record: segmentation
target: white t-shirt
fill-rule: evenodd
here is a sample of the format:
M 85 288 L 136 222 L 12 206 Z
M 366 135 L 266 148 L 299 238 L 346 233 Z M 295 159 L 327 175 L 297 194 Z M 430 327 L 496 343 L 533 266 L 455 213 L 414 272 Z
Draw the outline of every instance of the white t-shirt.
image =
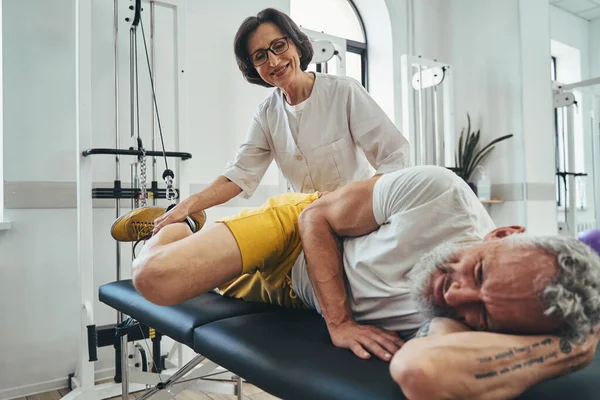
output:
M 299 125 L 302 115 L 304 109 L 308 100 L 307 99 L 300 103 L 296 105 L 290 105 L 284 98 L 284 105 L 288 119 L 290 130 L 293 137 L 296 143 L 298 142 Z
M 373 210 L 379 229 L 365 236 L 344 239 L 343 261 L 347 281 L 346 285 L 351 309 L 357 321 L 376 325 L 386 329 L 398 331 L 415 329 L 425 321 L 410 298 L 410 286 L 407 275 L 423 255 L 446 241 L 459 242 L 483 239 L 495 226 L 485 209 L 467 184 L 454 173 L 444 168 L 433 166 L 417 166 L 384 175 L 376 182 L 373 193 Z M 306 270 L 306 262 L 303 252 L 292 269 L 293 289 L 306 305 L 321 312 Z
M 273 159 L 294 191 L 306 193 L 334 190 L 350 182 L 371 177 L 375 172 L 384 173 L 407 167 L 411 162 L 408 142 L 384 112 L 370 96 L 363 86 L 352 78 L 316 73 L 312 93 L 304 103 L 301 118 L 297 118 L 297 134 L 293 134 L 295 128 L 286 111 L 284 95 L 280 89 L 276 89 L 260 106 L 250 125 L 245 143 L 239 148 L 234 161 L 228 164 L 224 175 L 243 189 L 241 196 L 247 198 L 253 194 Z

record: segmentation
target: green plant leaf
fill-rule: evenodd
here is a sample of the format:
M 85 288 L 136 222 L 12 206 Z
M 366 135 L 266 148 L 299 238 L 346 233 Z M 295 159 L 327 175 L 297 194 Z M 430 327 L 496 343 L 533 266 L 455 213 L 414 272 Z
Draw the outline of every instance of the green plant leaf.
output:
M 476 163 L 473 163 L 473 167 L 468 171 L 468 178 L 466 179 L 469 179 L 477 166 L 479 164 L 489 155 L 494 148 L 495 146 L 492 147 L 487 149 L 488 150 L 483 153 L 480 153 L 480 155 Z
M 463 162 L 463 166 L 462 166 L 465 171 L 468 171 L 470 167 L 471 161 L 472 161 L 474 156 L 474 152 L 475 152 L 479 142 L 479 138 L 478 134 L 474 133 L 470 135 L 469 143 L 466 149 Z
M 465 137 L 464 136 L 464 140 L 461 144 L 461 149 L 462 151 L 460 159 L 461 167 L 464 167 L 464 164 L 469 141 L 470 139 L 470 135 L 468 131 Z
M 456 166 L 458 167 L 462 165 L 463 149 L 463 140 L 464 128 L 463 128 L 460 135 L 458 149 L 458 160 L 462 163 L 460 164 L 457 163 Z
M 466 181 L 470 178 L 475 169 L 491 152 L 496 144 L 513 136 L 512 134 L 502 136 L 493 140 L 480 150 L 478 149 L 481 137 L 481 129 L 476 132 L 471 132 L 471 118 L 469 113 L 467 113 L 467 127 L 461 129 L 457 152 L 455 155 L 455 163 L 456 167 L 452 170 L 459 176 Z
M 470 135 L 471 133 L 471 120 L 470 115 L 471 114 L 467 113 L 468 126 L 467 127 L 467 134 Z
M 468 176 L 470 177 L 473 173 L 478 165 L 482 162 L 485 157 L 491 153 L 491 151 L 496 147 L 494 146 L 487 148 L 487 150 L 478 153 L 473 162 L 471 165 L 471 167 L 468 172 Z
M 513 136 L 512 134 L 508 134 L 510 135 L 505 135 L 494 140 L 484 147 L 484 148 L 480 150 L 478 154 L 481 153 L 487 149 L 487 148 L 496 144 Z

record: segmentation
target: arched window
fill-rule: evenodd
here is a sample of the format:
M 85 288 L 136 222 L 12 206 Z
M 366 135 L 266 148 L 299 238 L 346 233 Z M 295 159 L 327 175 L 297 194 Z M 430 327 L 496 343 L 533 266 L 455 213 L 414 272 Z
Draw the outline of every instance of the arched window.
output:
M 357 80 L 367 87 L 367 39 L 361 18 L 354 4 L 349 0 L 291 0 L 291 17 L 308 35 L 313 40 L 326 40 L 333 43 L 338 53 L 326 63 L 309 65 L 309 70 L 350 76 Z

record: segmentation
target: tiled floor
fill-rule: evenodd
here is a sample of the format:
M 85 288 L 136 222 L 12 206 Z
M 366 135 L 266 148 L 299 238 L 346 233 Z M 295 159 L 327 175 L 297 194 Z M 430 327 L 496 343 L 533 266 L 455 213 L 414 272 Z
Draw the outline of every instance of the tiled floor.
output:
M 236 400 L 238 396 L 212 393 L 202 393 L 189 390 L 185 390 L 176 395 L 176 399 L 181 400 Z M 258 388 L 248 383 L 244 383 L 243 388 L 243 400 L 278 400 L 278 398 L 269 394 Z M 63 389 L 20 398 L 15 400 L 59 400 L 70 391 L 67 389 Z M 130 394 L 129 398 L 133 400 L 144 392 L 137 392 L 139 393 Z M 108 400 L 121 400 L 120 396 Z

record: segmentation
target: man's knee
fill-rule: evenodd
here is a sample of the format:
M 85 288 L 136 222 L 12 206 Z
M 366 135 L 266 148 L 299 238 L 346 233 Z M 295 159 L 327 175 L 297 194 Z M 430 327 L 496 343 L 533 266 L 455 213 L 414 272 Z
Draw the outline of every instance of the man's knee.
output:
M 174 236 L 180 237 L 184 229 L 190 230 L 185 224 L 174 224 L 166 226 L 162 229 L 147 243 L 138 256 L 134 260 L 132 264 L 132 279 L 134 286 L 139 293 L 148 300 L 156 304 L 163 305 L 169 305 L 177 303 L 173 292 L 168 289 L 168 285 L 164 284 L 169 280 L 169 275 L 178 271 L 169 264 L 170 257 L 167 247 L 175 240 L 172 240 Z
M 161 262 L 161 255 L 157 252 L 153 252 L 141 255 L 132 262 L 132 278 L 134 286 L 141 295 L 148 300 L 156 304 L 163 305 L 167 305 L 170 303 L 169 294 L 164 289 L 164 285 L 161 285 L 161 281 L 166 272 L 165 266 Z

